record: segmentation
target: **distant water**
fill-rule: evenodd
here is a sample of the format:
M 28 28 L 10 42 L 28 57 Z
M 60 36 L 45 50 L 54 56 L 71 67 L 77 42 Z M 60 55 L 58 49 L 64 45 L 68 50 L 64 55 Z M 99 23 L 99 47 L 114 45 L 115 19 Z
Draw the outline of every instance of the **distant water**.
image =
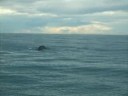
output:
M 54 35 L 32 34 L 0 34 L 0 96 L 128 96 L 128 36 L 124 36 L 94 35 Z M 40 45 L 44 45 L 48 48 L 43 51 L 37 51 L 36 48 Z

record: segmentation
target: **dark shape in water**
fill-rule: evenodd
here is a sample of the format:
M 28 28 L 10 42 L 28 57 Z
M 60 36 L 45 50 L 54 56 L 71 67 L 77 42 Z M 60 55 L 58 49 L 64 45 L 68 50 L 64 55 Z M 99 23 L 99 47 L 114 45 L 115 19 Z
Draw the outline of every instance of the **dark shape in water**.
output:
M 42 45 L 38 47 L 37 50 L 40 51 L 46 49 L 46 47 Z

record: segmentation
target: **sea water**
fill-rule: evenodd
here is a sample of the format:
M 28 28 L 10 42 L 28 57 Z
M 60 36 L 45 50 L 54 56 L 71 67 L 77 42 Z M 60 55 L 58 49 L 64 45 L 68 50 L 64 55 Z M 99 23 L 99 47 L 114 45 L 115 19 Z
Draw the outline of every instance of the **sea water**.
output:
M 128 96 L 128 36 L 108 35 L 61 35 L 27 34 L 2 34 L 1 32 L 0 37 L 0 96 Z M 41 51 L 37 51 L 37 48 L 41 45 L 45 45 L 46 49 Z

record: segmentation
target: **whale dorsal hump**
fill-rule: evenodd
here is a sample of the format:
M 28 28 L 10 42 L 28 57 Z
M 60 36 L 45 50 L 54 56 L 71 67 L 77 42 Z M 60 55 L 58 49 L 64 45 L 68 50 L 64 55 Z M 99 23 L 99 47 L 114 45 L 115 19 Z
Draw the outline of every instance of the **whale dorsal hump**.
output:
M 36 49 L 39 51 L 46 49 L 47 48 L 43 45 L 40 46 Z

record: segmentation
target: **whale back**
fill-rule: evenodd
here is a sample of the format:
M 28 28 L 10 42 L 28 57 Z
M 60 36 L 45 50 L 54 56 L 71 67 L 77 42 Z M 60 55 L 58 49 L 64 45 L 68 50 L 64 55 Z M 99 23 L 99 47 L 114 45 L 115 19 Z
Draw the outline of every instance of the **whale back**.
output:
M 37 50 L 40 51 L 46 49 L 46 47 L 42 45 L 38 47 Z

